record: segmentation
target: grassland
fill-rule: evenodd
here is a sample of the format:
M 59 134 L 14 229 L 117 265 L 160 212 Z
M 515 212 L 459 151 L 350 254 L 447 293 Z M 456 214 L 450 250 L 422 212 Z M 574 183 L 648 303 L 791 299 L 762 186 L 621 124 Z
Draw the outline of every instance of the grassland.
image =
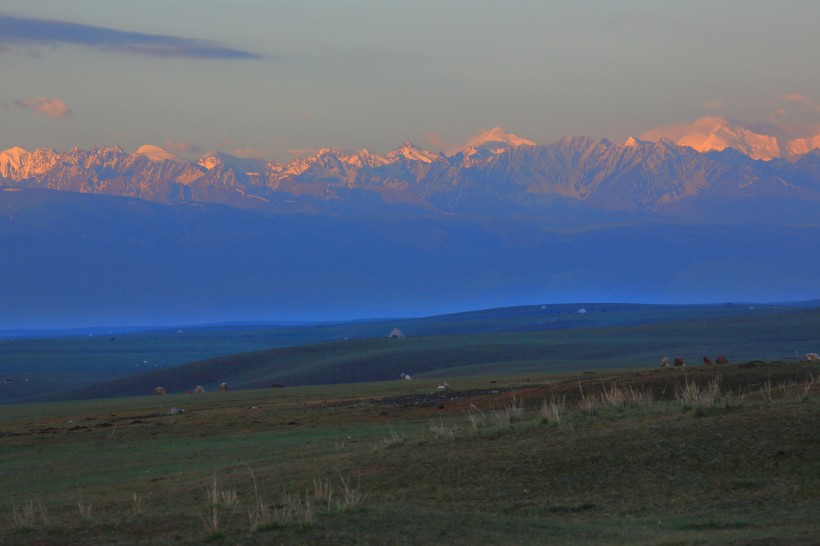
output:
M 409 329 L 404 339 L 356 338 L 223 356 L 51 394 L 52 399 L 98 398 L 152 393 L 158 384 L 170 392 L 185 392 L 200 384 L 213 391 L 223 380 L 235 389 L 264 388 L 274 383 L 288 386 L 335 383 L 354 383 L 395 379 L 404 371 L 414 377 L 430 379 L 472 375 L 525 374 L 635 367 L 656 367 L 663 356 L 682 356 L 689 364 L 700 363 L 703 356 L 725 355 L 733 362 L 751 359 L 797 361 L 796 357 L 820 347 L 820 309 L 775 308 L 734 310 L 720 306 L 706 309 L 714 315 L 703 317 L 704 310 L 684 308 L 664 320 L 646 310 L 604 311 L 605 307 L 581 315 L 574 311 L 557 316 L 567 322 L 599 325 L 594 327 L 571 326 L 563 329 L 523 330 L 526 319 L 532 327 L 545 317 L 538 307 L 525 317 L 519 314 L 492 319 L 512 330 L 462 334 L 416 335 Z M 487 321 L 475 320 L 472 329 L 489 328 Z M 428 325 L 433 332 L 447 329 Z M 606 320 L 612 321 L 614 325 L 600 326 Z M 627 322 L 641 319 L 636 325 Z
M 0 544 L 638 544 L 816 544 L 820 531 L 820 462 L 816 456 L 820 447 L 820 367 L 816 363 L 751 362 L 724 366 L 474 376 L 222 392 L 5 406 L 0 418 Z
M 727 354 L 731 360 L 752 359 L 784 359 L 815 350 L 820 343 L 820 306 L 801 305 L 678 305 L 577 304 L 515 307 L 422 318 L 284 326 L 258 325 L 232 325 L 191 327 L 100 335 L 0 339 L 0 403 L 141 394 L 161 384 L 176 390 L 187 390 L 199 383 L 211 389 L 223 381 L 254 388 L 275 382 L 293 385 L 392 379 L 402 371 L 415 374 L 466 375 L 480 373 L 539 372 L 615 366 L 655 366 L 663 355 L 681 354 L 691 363 L 705 355 Z M 397 326 L 409 337 L 397 344 L 380 339 Z M 304 366 L 304 345 L 316 346 L 309 370 Z M 169 371 L 177 365 L 217 358 L 184 370 Z M 107 386 L 91 387 L 104 382 L 113 382 Z M 144 374 L 143 381 L 129 379 Z M 241 358 L 233 355 L 252 352 Z

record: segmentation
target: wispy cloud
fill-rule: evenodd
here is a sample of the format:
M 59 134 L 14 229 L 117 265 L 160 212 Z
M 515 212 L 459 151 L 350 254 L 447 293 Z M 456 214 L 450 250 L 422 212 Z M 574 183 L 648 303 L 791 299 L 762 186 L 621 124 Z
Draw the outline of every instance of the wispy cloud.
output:
M 190 142 L 184 141 L 166 141 L 163 147 L 169 151 L 180 154 L 197 153 L 201 152 L 201 148 L 197 146 Z
M 8 51 L 10 45 L 48 45 L 69 44 L 80 45 L 99 49 L 165 58 L 228 59 L 253 59 L 260 58 L 258 54 L 222 46 L 214 41 L 163 35 L 148 34 L 87 25 L 64 21 L 16 17 L 0 15 L 0 52 Z
M 287 153 L 293 158 L 308 157 L 316 154 L 318 150 L 314 148 L 310 147 L 306 147 L 302 148 L 291 148 L 287 150 Z
M 785 94 L 778 97 L 780 101 L 791 102 L 799 103 L 805 106 L 814 111 L 820 112 L 820 104 L 819 104 L 810 98 L 798 92 L 792 92 L 794 93 Z
M 54 97 L 51 98 L 41 97 L 27 99 L 17 100 L 13 103 L 19 108 L 30 109 L 50 117 L 60 119 L 68 119 L 72 117 L 73 113 L 70 107 L 68 107 L 64 101 Z
M 262 149 L 256 148 L 242 148 L 233 150 L 232 155 L 243 158 L 250 159 L 265 159 L 270 155 L 270 151 Z

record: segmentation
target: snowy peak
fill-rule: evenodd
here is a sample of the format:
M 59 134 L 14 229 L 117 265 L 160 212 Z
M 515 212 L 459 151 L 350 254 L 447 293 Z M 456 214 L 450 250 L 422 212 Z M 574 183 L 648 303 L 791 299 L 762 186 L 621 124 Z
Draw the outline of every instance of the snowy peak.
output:
M 258 173 L 265 172 L 266 162 L 260 159 L 246 158 L 239 157 L 220 152 L 212 151 L 201 157 L 197 162 L 198 165 L 210 171 L 218 167 L 226 167 L 232 169 L 238 173 Z
M 469 141 L 462 150 L 465 152 L 479 148 L 489 149 L 496 151 L 519 146 L 535 146 L 534 142 L 511 133 L 508 133 L 499 127 L 495 127 L 489 130 L 483 130 Z
M 424 163 L 431 163 L 441 158 L 440 154 L 424 150 L 408 141 L 404 141 L 398 149 L 388 153 L 386 157 L 389 161 L 394 162 L 403 159 L 410 161 L 420 161 Z
M 645 132 L 640 136 L 644 140 L 657 141 L 666 137 L 679 146 L 688 146 L 700 152 L 715 151 L 721 151 L 727 148 L 732 148 L 754 159 L 761 160 L 769 160 L 782 156 L 781 149 L 777 135 L 761 133 L 747 125 L 718 116 L 709 116 L 701 118 L 690 124 L 675 125 L 662 127 Z
M 139 155 L 144 157 L 153 162 L 171 161 L 176 162 L 184 162 L 185 160 L 158 146 L 146 144 L 137 149 L 134 155 Z

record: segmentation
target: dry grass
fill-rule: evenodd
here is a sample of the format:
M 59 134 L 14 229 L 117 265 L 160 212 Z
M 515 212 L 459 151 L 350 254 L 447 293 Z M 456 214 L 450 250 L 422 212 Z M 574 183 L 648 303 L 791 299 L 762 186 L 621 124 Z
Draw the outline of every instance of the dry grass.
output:
M 39 501 L 29 501 L 18 507 L 12 499 L 12 504 L 13 526 L 17 529 L 32 529 L 36 527 L 38 520 L 44 525 L 48 525 L 50 520 L 45 506 Z
M 219 484 L 215 474 L 212 479 L 205 489 L 206 499 L 206 516 L 203 521 L 206 530 L 213 533 L 219 531 L 228 525 L 239 504 L 239 499 L 236 490 L 232 488 L 223 488 Z
M 438 421 L 429 422 L 428 429 L 437 440 L 448 439 L 452 440 L 455 436 L 458 430 L 456 426 L 451 424 L 445 423 L 443 419 L 439 419 Z
M 721 396 L 721 376 L 719 374 L 715 376 L 704 385 L 700 385 L 693 380 L 688 379 L 682 384 L 677 384 L 675 392 L 675 398 L 684 410 L 702 410 L 711 408 L 715 406 Z
M 560 427 L 562 423 L 562 417 L 566 410 L 566 399 L 563 395 L 559 400 L 552 396 L 549 401 L 543 400 L 540 410 L 540 414 L 543 422 L 544 422 L 556 425 Z

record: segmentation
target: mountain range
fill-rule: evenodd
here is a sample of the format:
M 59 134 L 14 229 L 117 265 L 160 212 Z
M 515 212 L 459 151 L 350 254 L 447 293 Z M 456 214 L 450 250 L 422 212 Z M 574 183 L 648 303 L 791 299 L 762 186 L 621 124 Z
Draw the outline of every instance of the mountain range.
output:
M 721 141 L 719 150 L 700 151 L 663 137 L 655 142 L 630 138 L 625 144 L 572 136 L 544 146 L 496 128 L 449 154 L 426 151 L 407 142 L 385 155 L 327 149 L 287 163 L 268 162 L 213 152 L 191 162 L 153 145 L 129 153 L 118 147 L 66 151 L 10 149 L 0 153 L 0 328 L 30 328 L 106 324 L 163 324 L 235 320 L 306 320 L 426 314 L 528 303 L 581 301 L 666 302 L 777 301 L 817 299 L 820 252 L 820 150 L 758 160 Z
M 814 204 L 820 203 L 820 149 L 769 160 L 756 159 L 728 146 L 725 138 L 716 142 L 720 150 L 700 152 L 691 147 L 679 145 L 664 137 L 654 143 L 630 138 L 624 145 L 585 137 L 568 137 L 544 147 L 496 128 L 451 155 L 426 151 L 408 142 L 385 155 L 324 149 L 312 156 L 283 163 L 261 161 L 212 152 L 194 161 L 183 160 L 157 146 L 144 146 L 131 154 L 118 147 L 66 151 L 9 149 L 0 153 L 0 182 L 15 187 L 33 187 L 76 192 L 127 196 L 163 203 L 186 202 L 214 203 L 275 213 L 313 212 L 356 213 L 398 205 L 435 212 L 496 214 L 525 213 L 545 214 L 559 205 L 634 215 L 671 215 L 703 219 L 703 206 L 713 215 L 723 206 L 722 216 L 741 221 L 758 203 L 767 208 L 776 200 L 792 215 L 813 217 Z M 714 134 L 737 136 L 736 147 L 749 148 L 749 132 L 723 125 Z M 737 211 L 737 200 L 744 202 L 747 211 Z

